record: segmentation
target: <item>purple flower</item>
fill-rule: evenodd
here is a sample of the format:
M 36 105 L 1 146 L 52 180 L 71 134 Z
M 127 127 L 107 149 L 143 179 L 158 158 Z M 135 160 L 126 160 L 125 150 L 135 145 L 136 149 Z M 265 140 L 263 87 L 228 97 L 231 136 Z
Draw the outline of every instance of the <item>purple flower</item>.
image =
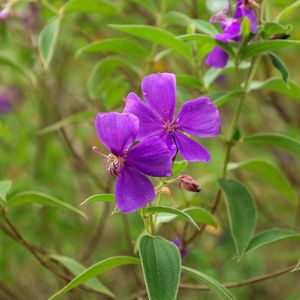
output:
M 237 0 L 237 4 L 236 11 L 234 17 L 234 18 L 238 19 L 239 18 L 243 18 L 247 17 L 250 23 L 251 27 L 251 31 L 252 33 L 256 33 L 258 24 L 256 14 L 254 10 L 254 8 L 258 7 L 258 4 L 253 0 Z
M 227 65 L 229 57 L 228 53 L 224 50 L 221 48 L 217 46 L 216 45 L 207 57 L 206 56 L 205 63 L 208 65 L 215 68 L 223 68 Z
M 6 88 L 0 92 L 0 114 L 3 113 L 8 113 L 12 110 L 14 105 L 20 100 L 20 94 L 18 90 L 14 87 L 8 87 Z
M 102 143 L 110 150 L 111 154 L 105 158 L 108 169 L 112 175 L 117 176 L 116 189 L 115 193 L 117 205 L 119 210 L 124 213 L 128 213 L 133 212 L 143 207 L 155 198 L 155 191 L 150 180 L 145 175 L 156 177 L 164 177 L 171 176 L 172 172 L 172 160 L 167 147 L 158 137 L 151 137 L 132 147 L 131 146 L 136 139 L 139 127 L 139 121 L 137 117 L 132 114 L 126 113 L 121 113 L 112 112 L 108 113 L 99 113 L 96 117 L 95 126 L 99 137 Z
M 10 12 L 10 8 L 6 7 L 0 11 L 0 21 L 5 21 L 8 17 L 11 11 Z
M 187 256 L 189 251 L 188 250 L 187 248 L 183 247 L 182 246 L 182 240 L 178 238 L 174 238 L 172 241 L 176 246 L 179 250 L 182 258 L 186 257 Z
M 185 133 L 203 138 L 217 136 L 220 131 L 220 116 L 217 108 L 208 97 L 203 97 L 191 100 L 183 104 L 177 116 L 175 116 L 176 104 L 176 78 L 174 74 L 166 73 L 159 73 L 146 76 L 142 82 L 142 89 L 145 102 L 142 101 L 135 93 L 131 92 L 127 97 L 124 112 L 132 113 L 139 118 L 140 125 L 137 138 L 142 139 L 153 136 L 159 136 L 169 149 L 173 158 L 179 150 L 184 159 L 191 162 L 202 161 L 207 163 L 210 159 L 210 154 L 206 149 L 195 141 L 189 138 Z

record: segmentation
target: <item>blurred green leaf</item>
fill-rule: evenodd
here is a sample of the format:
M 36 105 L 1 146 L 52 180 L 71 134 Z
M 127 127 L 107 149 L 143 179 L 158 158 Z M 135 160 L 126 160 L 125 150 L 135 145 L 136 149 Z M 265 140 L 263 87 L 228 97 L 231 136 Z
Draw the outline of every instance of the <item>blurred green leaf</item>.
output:
M 83 111 L 85 112 L 80 112 L 65 118 L 59 121 L 40 130 L 39 130 L 38 134 L 42 135 L 56 131 L 64 127 L 73 123 L 89 120 L 95 117 L 95 112 Z
M 292 269 L 291 272 L 299 271 L 300 269 L 300 260 L 297 265 L 296 264 L 295 268 Z
M 267 52 L 292 46 L 300 45 L 300 41 L 294 40 L 266 40 L 264 41 L 258 41 L 251 44 L 244 48 L 244 49 L 241 53 L 241 59 L 248 59 L 255 56 L 263 54 Z
M 249 252 L 273 243 L 285 240 L 300 240 L 300 233 L 295 232 L 295 231 L 280 229 L 270 229 L 272 230 L 267 230 L 257 234 L 254 237 L 251 241 L 246 251 L 247 252 Z
M 53 56 L 59 32 L 61 19 L 57 17 L 55 17 L 50 20 L 48 24 L 44 27 L 39 36 L 38 42 L 38 46 L 41 59 L 45 69 L 47 69 Z
M 143 236 L 139 243 L 139 251 L 145 280 L 148 294 L 150 300 L 175 300 L 178 290 L 180 280 L 181 268 L 181 260 L 178 248 L 173 243 L 159 236 Z
M 259 133 L 261 134 L 256 134 L 247 136 L 243 138 L 243 141 L 248 142 L 252 142 L 266 144 L 278 147 L 286 151 L 296 155 L 299 156 L 300 154 L 300 143 L 299 141 L 288 136 L 278 134 L 266 133 Z
M 117 13 L 119 12 L 118 5 L 113 2 L 114 1 L 104 0 L 69 0 L 60 10 L 64 13 L 71 13 L 75 12 L 88 13 L 93 13 L 112 14 Z
M 7 200 L 5 207 L 9 209 L 20 205 L 25 205 L 33 203 L 35 203 L 43 205 L 57 208 L 62 209 L 66 209 L 73 212 L 78 214 L 84 217 L 86 217 L 84 213 L 78 209 L 64 202 L 46 194 L 34 191 L 25 191 L 27 192 L 22 192 L 15 195 L 14 195 Z
M 52 300 L 65 293 L 84 283 L 89 280 L 114 268 L 117 267 L 124 265 L 134 264 L 138 264 L 141 262 L 138 258 L 126 256 L 115 256 L 117 257 L 112 257 L 99 262 L 93 265 L 86 269 L 77 276 L 71 281 L 63 288 L 59 291 L 50 297 L 48 300 Z
M 184 160 L 180 160 L 182 161 L 174 161 L 172 171 L 172 176 L 176 176 L 180 173 L 188 166 L 188 162 Z
M 232 180 L 219 180 L 220 187 L 224 193 L 225 197 L 229 221 L 232 237 L 233 238 L 237 254 L 240 257 L 244 253 L 248 246 L 254 234 L 256 223 L 256 209 L 254 200 L 252 196 L 246 187 L 240 183 L 236 181 Z
M 241 91 L 231 91 L 227 93 L 223 94 L 219 97 L 213 100 L 214 104 L 218 107 L 222 106 L 222 105 L 231 100 L 242 96 L 244 92 L 245 91 L 239 90 Z
M 257 81 L 253 81 L 250 85 L 249 90 L 253 91 L 261 89 L 265 89 L 277 92 L 282 94 L 287 95 L 295 99 L 300 100 L 300 88 L 298 84 L 293 81 L 289 80 L 288 79 L 287 84 L 284 83 L 281 78 L 271 78 L 269 79 L 261 82 Z
M 291 185 L 288 180 L 285 176 L 280 170 L 277 166 L 267 161 L 258 159 L 252 159 L 239 163 L 230 163 L 228 166 L 228 170 L 232 170 L 243 169 L 253 172 L 261 177 L 269 183 L 275 188 L 283 194 L 292 204 L 297 205 L 297 197 Z
M 275 22 L 267 22 L 262 25 L 261 32 L 262 36 L 266 39 L 277 35 L 281 35 L 283 34 L 288 35 L 291 31 L 293 28 L 294 27 L 290 24 L 285 24 L 285 25 Z
M 235 296 L 221 284 L 218 282 L 213 278 L 199 271 L 183 266 L 182 271 L 197 278 L 198 279 L 204 284 L 208 287 L 214 292 L 222 299 L 232 300 L 236 300 Z
M 269 56 L 274 67 L 281 73 L 282 77 L 282 79 L 285 83 L 286 84 L 288 83 L 289 73 L 288 69 L 279 57 L 272 53 L 268 53 L 268 57 Z
M 177 39 L 185 41 L 194 41 L 202 43 L 209 43 L 213 45 L 216 45 L 216 41 L 213 36 L 211 36 L 203 34 L 187 34 L 183 35 L 177 36 Z
M 157 8 L 155 3 L 151 0 L 131 0 L 134 2 L 142 6 L 151 13 L 154 14 L 157 12 Z
M 51 255 L 50 257 L 56 261 L 60 263 L 69 270 L 72 274 L 76 276 L 85 271 L 86 267 L 75 260 L 71 258 L 65 256 L 57 255 Z M 85 285 L 90 288 L 96 291 L 109 296 L 112 298 L 115 298 L 115 295 L 97 279 L 95 278 L 90 278 L 92 279 L 86 281 Z
M 138 56 L 143 57 L 147 55 L 147 53 L 146 49 L 136 42 L 135 41 L 123 38 L 108 38 L 110 39 L 105 39 L 98 41 L 92 43 L 84 46 L 77 51 L 76 55 L 80 55 L 83 53 L 92 53 L 105 52 L 124 53 L 130 56 L 134 57 Z
M 288 15 L 292 13 L 299 7 L 300 7 L 300 0 L 298 0 L 296 1 L 290 5 L 286 7 L 281 11 L 277 17 L 277 20 L 280 22 L 284 21 Z
M 0 199 L 4 201 L 6 201 L 6 196 L 11 187 L 11 181 L 7 180 L 2 180 L 4 181 L 0 181 Z
M 249 20 L 247 16 L 246 18 L 244 18 L 241 25 L 241 29 L 242 35 L 244 38 L 249 36 L 251 32 L 251 25 Z
M 176 36 L 170 32 L 153 26 L 145 25 L 118 25 L 114 24 L 109 26 L 114 29 L 119 30 L 125 32 L 152 42 L 152 43 L 161 45 L 171 49 L 189 59 L 191 56 L 189 49 L 186 44 L 176 38 Z
M 188 221 L 198 229 L 200 228 L 198 226 L 191 216 L 183 211 L 177 209 L 172 207 L 162 206 L 152 206 L 147 208 L 148 213 L 167 213 L 175 215 L 187 221 Z
M 80 204 L 81 205 L 89 204 L 95 202 L 114 202 L 115 200 L 115 195 L 113 194 L 97 194 L 89 197 Z

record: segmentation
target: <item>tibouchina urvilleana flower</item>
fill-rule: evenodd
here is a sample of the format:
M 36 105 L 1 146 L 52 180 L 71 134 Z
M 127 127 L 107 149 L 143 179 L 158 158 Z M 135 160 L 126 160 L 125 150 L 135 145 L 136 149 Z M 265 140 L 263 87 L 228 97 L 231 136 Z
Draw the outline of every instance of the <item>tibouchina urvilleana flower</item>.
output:
M 257 32 L 257 18 L 254 9 L 258 4 L 254 0 L 250 1 L 244 0 L 237 0 L 236 9 L 233 17 L 230 16 L 230 6 L 229 6 L 215 15 L 211 17 L 210 22 L 213 23 L 219 23 L 221 28 L 223 32 L 215 35 L 215 39 L 220 42 L 224 43 L 235 42 L 239 42 L 241 38 L 241 23 L 244 18 L 248 18 L 251 27 L 251 31 L 253 34 Z M 215 68 L 224 68 L 227 64 L 229 57 L 228 53 L 219 46 L 215 46 L 206 59 L 205 62 L 208 65 Z
M 187 102 L 183 104 L 178 114 L 175 116 L 176 104 L 176 78 L 174 74 L 166 73 L 158 73 L 156 74 L 151 74 L 145 77 L 142 82 L 142 90 L 145 102 L 140 99 L 135 93 L 131 92 L 127 97 L 124 112 L 132 113 L 139 118 L 140 126 L 137 137 L 140 140 L 153 136 L 159 136 L 162 141 L 168 146 L 173 158 L 178 150 L 186 161 L 195 162 L 199 161 L 206 162 L 210 161 L 210 154 L 204 147 L 186 135 L 187 134 L 203 138 L 212 137 L 218 135 L 220 131 L 220 116 L 217 108 L 208 97 L 201 97 Z
M 124 213 L 128 213 L 133 212 L 143 207 L 155 198 L 155 191 L 151 182 L 146 176 L 161 177 L 167 177 L 172 175 L 172 160 L 168 149 L 164 143 L 157 137 L 151 137 L 132 147 L 132 144 L 136 139 L 139 127 L 139 120 L 135 115 L 127 113 L 121 113 L 111 112 L 109 113 L 99 113 L 96 117 L 95 126 L 99 137 L 101 141 L 110 152 L 109 156 L 105 156 L 105 162 L 109 171 L 112 175 L 117 177 L 115 194 L 118 209 Z

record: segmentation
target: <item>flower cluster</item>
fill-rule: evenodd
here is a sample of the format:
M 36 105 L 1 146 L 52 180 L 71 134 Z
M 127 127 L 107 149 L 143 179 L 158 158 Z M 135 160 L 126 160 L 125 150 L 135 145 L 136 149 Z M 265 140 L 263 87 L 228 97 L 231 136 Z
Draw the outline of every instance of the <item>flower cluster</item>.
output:
M 223 32 L 215 35 L 215 39 L 220 42 L 224 43 L 235 42 L 239 42 L 241 38 L 241 27 L 242 21 L 245 17 L 249 20 L 251 31 L 254 35 L 257 31 L 257 18 L 254 9 L 259 5 L 253 0 L 237 0 L 236 10 L 232 18 L 230 15 L 230 6 L 229 6 L 215 15 L 211 17 L 210 22 L 213 23 L 219 23 L 221 28 Z M 228 61 L 229 57 L 228 53 L 219 46 L 215 46 L 211 52 L 206 58 L 205 63 L 210 66 L 216 68 L 224 68 Z
M 132 91 L 126 98 L 125 110 L 121 113 L 111 112 L 98 114 L 95 123 L 97 132 L 101 142 L 111 151 L 108 156 L 104 155 L 107 168 L 111 174 L 117 177 L 116 188 L 115 192 L 118 209 L 124 213 L 133 212 L 143 207 L 155 198 L 155 190 L 147 176 L 158 177 L 168 177 L 172 175 L 172 164 L 178 151 L 186 161 L 195 162 L 207 162 L 211 159 L 209 153 L 204 147 L 186 135 L 187 134 L 203 138 L 219 135 L 221 122 L 218 110 L 209 98 L 202 97 L 185 102 L 176 116 L 176 75 L 168 73 L 159 73 L 146 76 L 142 83 L 143 101 Z

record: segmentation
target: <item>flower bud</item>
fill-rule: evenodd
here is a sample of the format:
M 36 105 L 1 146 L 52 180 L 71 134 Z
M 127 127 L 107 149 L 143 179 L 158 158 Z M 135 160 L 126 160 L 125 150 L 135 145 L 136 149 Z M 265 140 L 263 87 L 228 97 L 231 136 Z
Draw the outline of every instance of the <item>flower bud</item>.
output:
M 192 192 L 200 192 L 201 190 L 198 183 L 190 176 L 186 175 L 181 175 L 176 178 L 180 181 L 179 182 L 178 185 L 183 189 Z

